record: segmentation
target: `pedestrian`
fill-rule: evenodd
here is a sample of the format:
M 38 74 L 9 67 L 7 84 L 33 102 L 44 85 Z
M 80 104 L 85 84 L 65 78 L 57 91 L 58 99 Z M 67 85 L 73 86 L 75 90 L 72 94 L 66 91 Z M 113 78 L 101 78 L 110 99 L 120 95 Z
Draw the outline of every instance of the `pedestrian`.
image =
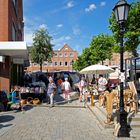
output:
M 67 77 L 66 77 L 64 82 L 62 84 L 63 88 L 64 92 L 63 90 L 64 94 L 64 98 L 67 102 L 68 101 L 69 104 L 70 98 L 70 93 L 71 89 L 70 82 L 69 82 Z
M 56 91 L 56 86 L 54 82 L 52 77 L 49 77 L 49 82 L 47 90 L 47 95 L 49 98 L 50 107 L 53 107 L 54 103 L 53 99 L 54 97 L 54 95 Z
M 105 103 L 106 99 L 105 95 L 105 91 L 107 88 L 108 81 L 106 80 L 107 79 L 102 76 L 104 75 L 99 75 L 98 84 L 99 100 L 99 101 L 101 104 L 100 103 L 101 107 L 103 105 L 105 108 Z
M 108 82 L 106 79 L 106 78 L 103 77 L 103 75 L 99 75 L 98 84 L 98 90 L 101 94 L 106 90 Z
M 21 110 L 23 110 L 21 104 L 20 99 L 21 101 L 19 94 L 19 88 L 16 84 L 14 87 L 14 89 L 11 94 L 12 98 L 11 96 L 11 102 L 15 104 L 16 105 L 16 109 Z
M 62 81 L 61 76 L 57 81 L 57 88 L 58 94 L 61 94 L 62 92 L 61 86 L 63 82 L 63 79 Z
M 80 93 L 79 101 L 82 102 L 82 100 L 85 100 L 87 92 L 87 88 L 86 88 L 87 86 L 87 82 L 86 82 L 84 77 L 82 77 L 79 83 L 79 87 L 78 85 Z
M 91 84 L 94 85 L 96 84 L 96 79 L 94 73 L 91 81 Z

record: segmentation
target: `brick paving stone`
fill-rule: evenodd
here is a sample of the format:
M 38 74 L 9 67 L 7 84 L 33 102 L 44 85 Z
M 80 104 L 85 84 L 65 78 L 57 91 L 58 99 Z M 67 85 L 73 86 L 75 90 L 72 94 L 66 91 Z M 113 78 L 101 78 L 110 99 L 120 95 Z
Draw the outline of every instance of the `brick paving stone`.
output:
M 40 107 L 36 106 L 38 107 L 34 107 L 23 113 L 22 112 L 12 113 L 6 114 L 14 117 L 13 118 L 13 119 L 6 122 L 0 122 L 1 126 L 2 125 L 6 127 L 1 127 L 0 132 L 0 140 L 100 140 L 98 139 L 105 140 L 127 140 L 127 138 L 115 138 L 117 137 L 113 136 L 113 132 L 112 129 L 104 129 L 97 120 L 95 116 L 92 114 L 88 108 L 83 108 L 61 107 L 55 107 L 51 108 L 47 107 Z M 6 115 L 1 113 L 0 113 L 0 117 Z M 134 139 L 138 139 L 136 138 L 129 138 L 129 140 Z M 78 104 L 76 100 L 75 102 L 76 106 Z

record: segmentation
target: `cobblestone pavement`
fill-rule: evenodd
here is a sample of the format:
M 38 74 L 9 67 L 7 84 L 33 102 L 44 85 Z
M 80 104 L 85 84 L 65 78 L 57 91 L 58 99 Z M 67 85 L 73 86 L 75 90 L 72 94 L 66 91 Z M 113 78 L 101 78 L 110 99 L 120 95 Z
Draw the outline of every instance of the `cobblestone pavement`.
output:
M 24 112 L 19 112 L 15 113 L 11 112 L 7 113 L 0 113 L 0 140 L 100 140 L 119 140 L 117 139 L 124 140 L 129 138 L 119 138 L 114 137 L 112 133 L 112 129 L 104 129 L 99 123 L 96 118 L 90 111 L 88 108 L 83 108 L 61 107 L 51 107 L 53 108 L 43 106 L 41 107 L 34 107 Z M 135 138 L 130 138 L 128 139 L 130 140 Z

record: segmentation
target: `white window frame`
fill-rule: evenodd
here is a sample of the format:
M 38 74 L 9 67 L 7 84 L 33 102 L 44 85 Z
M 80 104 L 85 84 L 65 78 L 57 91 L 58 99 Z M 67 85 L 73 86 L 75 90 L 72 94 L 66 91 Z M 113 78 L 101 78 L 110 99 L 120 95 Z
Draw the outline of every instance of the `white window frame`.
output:
M 70 57 L 74 57 L 74 53 L 72 52 L 70 52 Z
M 64 57 L 68 57 L 68 53 L 66 52 L 64 52 Z
M 63 53 L 60 52 L 59 55 L 59 57 L 63 57 Z

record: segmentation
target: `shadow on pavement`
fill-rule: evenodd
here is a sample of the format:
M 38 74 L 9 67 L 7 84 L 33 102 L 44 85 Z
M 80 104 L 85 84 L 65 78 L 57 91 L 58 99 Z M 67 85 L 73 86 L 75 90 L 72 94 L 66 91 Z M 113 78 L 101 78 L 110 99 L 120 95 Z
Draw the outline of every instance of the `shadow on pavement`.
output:
M 55 103 L 59 102 L 63 102 L 64 101 L 64 97 L 63 99 L 62 94 L 56 94 L 54 97 L 54 102 L 57 102 Z
M 2 123 L 10 121 L 14 119 L 16 117 L 9 115 L 4 115 L 0 116 L 0 123 Z
M 33 107 L 33 105 L 24 105 L 23 110 L 26 111 L 31 110 Z
M 0 129 L 4 127 L 8 127 L 12 125 L 13 124 L 7 124 L 3 125 L 5 124 L 0 124 Z

